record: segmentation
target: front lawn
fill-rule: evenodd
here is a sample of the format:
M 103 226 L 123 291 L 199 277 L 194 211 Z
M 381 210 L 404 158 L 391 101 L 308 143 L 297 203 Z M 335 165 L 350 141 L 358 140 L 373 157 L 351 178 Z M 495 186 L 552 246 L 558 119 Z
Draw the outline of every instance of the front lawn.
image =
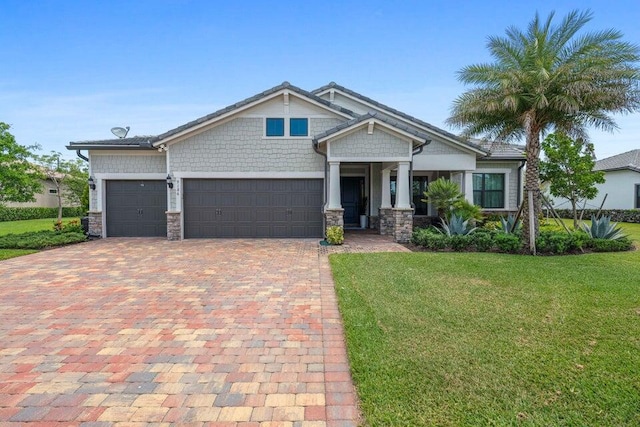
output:
M 29 232 L 47 230 L 52 230 L 57 218 L 50 218 L 46 219 L 40 219 L 16 221 L 8 221 L 0 222 L 0 236 L 10 234 L 19 234 Z M 63 218 L 63 223 L 67 223 L 70 221 L 75 220 L 79 221 L 80 219 L 76 217 L 71 217 L 69 218 Z
M 367 425 L 525 425 L 640 426 L 640 282 L 638 278 L 640 253 L 636 251 L 556 257 L 519 256 L 485 253 L 423 253 L 335 254 L 330 257 L 346 334 L 353 377 L 360 397 Z M 624 228 L 637 238 L 640 225 Z
M 26 238 L 12 237 L 8 235 L 25 235 L 25 233 L 34 233 L 46 231 L 52 231 L 57 218 L 50 218 L 46 219 L 40 219 L 16 221 L 10 221 L 0 222 L 0 246 L 8 247 L 10 248 L 0 248 L 0 260 L 21 256 L 37 252 L 36 250 L 28 249 L 17 249 L 20 248 L 39 248 L 80 241 L 85 239 L 81 236 L 75 236 L 71 239 L 70 236 L 55 237 L 53 240 L 50 236 L 33 236 Z M 71 221 L 79 221 L 79 218 L 63 218 L 63 224 L 67 224 Z

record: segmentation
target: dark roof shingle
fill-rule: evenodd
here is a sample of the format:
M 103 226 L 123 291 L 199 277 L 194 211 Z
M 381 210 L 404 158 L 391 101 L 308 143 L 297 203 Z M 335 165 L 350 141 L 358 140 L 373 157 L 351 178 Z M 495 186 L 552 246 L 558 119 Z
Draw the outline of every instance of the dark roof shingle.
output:
M 605 171 L 629 169 L 640 173 L 640 149 L 637 149 L 616 155 L 597 161 L 593 170 L 598 170 Z

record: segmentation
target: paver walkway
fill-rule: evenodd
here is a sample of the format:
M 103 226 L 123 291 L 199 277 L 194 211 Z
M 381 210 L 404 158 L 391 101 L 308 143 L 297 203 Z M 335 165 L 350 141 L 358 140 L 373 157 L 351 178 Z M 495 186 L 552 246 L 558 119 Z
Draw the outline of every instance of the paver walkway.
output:
M 143 425 L 332 426 L 356 426 L 358 421 L 357 403 L 348 367 L 342 329 L 327 258 L 318 248 L 318 240 L 202 240 L 171 242 L 160 239 L 106 239 L 44 252 L 0 262 L 0 425 L 21 425 L 27 422 L 72 426 Z

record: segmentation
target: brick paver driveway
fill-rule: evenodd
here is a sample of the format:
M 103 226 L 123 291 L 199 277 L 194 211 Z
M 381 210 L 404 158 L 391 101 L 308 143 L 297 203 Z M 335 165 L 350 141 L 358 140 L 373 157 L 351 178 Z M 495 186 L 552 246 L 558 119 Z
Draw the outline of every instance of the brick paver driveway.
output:
M 170 242 L 158 239 L 105 239 L 0 262 L 0 425 L 22 424 L 26 422 L 63 422 L 55 425 L 78 425 L 97 426 L 124 423 L 128 425 L 191 424 L 266 426 L 356 426 L 358 414 L 344 348 L 342 331 L 326 256 L 318 254 L 317 240 L 213 240 Z

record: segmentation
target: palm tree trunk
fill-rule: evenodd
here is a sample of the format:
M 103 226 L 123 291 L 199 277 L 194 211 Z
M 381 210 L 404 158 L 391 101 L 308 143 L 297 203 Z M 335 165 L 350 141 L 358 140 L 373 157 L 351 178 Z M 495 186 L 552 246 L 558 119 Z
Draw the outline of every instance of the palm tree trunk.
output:
M 540 132 L 536 129 L 527 126 L 526 157 L 527 162 L 526 166 L 524 194 L 523 223 L 523 235 L 525 250 L 531 253 L 535 254 L 535 239 L 539 232 L 539 215 L 541 211 L 539 183 L 539 168 L 540 140 Z M 532 194 L 533 202 L 531 211 L 528 201 L 530 192 Z

